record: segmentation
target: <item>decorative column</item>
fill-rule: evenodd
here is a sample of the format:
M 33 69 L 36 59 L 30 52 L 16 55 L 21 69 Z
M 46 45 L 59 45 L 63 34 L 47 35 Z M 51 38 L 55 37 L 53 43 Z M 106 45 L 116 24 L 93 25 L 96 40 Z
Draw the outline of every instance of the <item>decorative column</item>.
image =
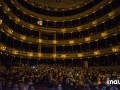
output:
M 40 31 L 39 32 L 39 38 L 38 49 L 38 53 L 42 54 L 40 53 L 42 53 L 41 51 L 41 47 L 42 43 L 41 45 L 42 40 L 41 35 L 42 35 Z M 40 57 L 39 58 L 40 60 Z
M 56 63 L 56 32 L 54 32 L 54 39 L 53 43 L 54 41 L 53 48 L 54 59 L 55 65 Z

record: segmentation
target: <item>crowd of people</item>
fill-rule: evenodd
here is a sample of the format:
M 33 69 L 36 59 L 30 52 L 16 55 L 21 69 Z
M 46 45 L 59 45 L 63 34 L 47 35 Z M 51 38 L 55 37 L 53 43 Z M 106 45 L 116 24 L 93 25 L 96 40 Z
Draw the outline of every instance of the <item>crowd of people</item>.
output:
M 120 80 L 120 72 L 118 71 L 109 70 L 103 69 L 96 69 L 77 67 L 64 66 L 46 65 L 41 65 L 37 66 L 19 67 L 9 68 L 2 71 L 0 71 L 0 90 L 120 90 L 120 84 L 116 85 L 110 85 L 105 82 L 107 82 L 107 78 L 115 80 Z

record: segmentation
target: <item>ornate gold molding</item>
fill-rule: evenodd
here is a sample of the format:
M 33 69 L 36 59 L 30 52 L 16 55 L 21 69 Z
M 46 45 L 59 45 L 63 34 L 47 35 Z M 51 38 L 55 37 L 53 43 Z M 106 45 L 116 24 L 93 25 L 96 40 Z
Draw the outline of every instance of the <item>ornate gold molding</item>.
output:
M 67 53 L 55 54 L 51 53 L 51 54 L 36 52 L 31 52 L 23 51 L 12 48 L 9 47 L 1 43 L 0 44 L 0 51 L 4 53 L 10 54 L 11 55 L 20 57 L 33 58 L 42 59 L 40 58 L 44 59 L 42 58 L 47 59 L 55 58 L 60 59 L 68 59 L 75 58 L 73 59 L 78 58 L 84 58 L 93 57 L 97 57 L 105 55 L 107 55 L 115 53 L 119 53 L 120 51 L 120 45 L 115 46 L 103 49 L 98 50 L 94 50 L 87 52 L 74 53 L 66 54 Z M 116 51 L 112 50 L 115 49 L 116 49 Z
M 58 17 L 60 18 L 51 16 L 47 16 L 40 14 L 36 13 L 27 9 L 21 5 L 20 5 L 18 1 L 16 0 L 13 1 L 13 0 L 10 1 L 20 10 L 25 12 L 22 13 L 24 13 L 31 16 L 31 15 L 35 18 L 43 20 L 53 21 L 54 23 L 54 21 L 57 22 L 64 21 L 62 22 L 68 21 L 72 21 L 73 20 L 82 18 L 87 16 L 91 14 L 91 13 L 95 13 L 97 11 L 101 8 L 102 8 L 110 3 L 107 2 L 109 2 L 111 3 L 113 0 L 104 0 L 97 5 L 84 12 L 74 15 L 70 16 L 65 17 L 67 16 L 63 17 Z
M 104 16 L 97 19 L 89 23 L 81 25 L 76 27 L 70 28 L 66 28 L 65 27 L 64 32 L 63 31 L 63 29 L 48 28 L 35 25 L 28 23 L 22 20 L 13 14 L 9 9 L 5 3 L 4 4 L 3 6 L 2 4 L 2 8 L 4 11 L 9 17 L 10 18 L 14 21 L 22 26 L 27 28 L 31 30 L 38 30 L 44 32 L 54 32 L 59 33 L 73 32 L 77 32 L 88 29 L 92 27 L 94 27 L 102 23 L 103 23 L 108 20 L 115 17 L 116 16 L 120 14 L 119 11 L 120 13 L 120 7 L 116 9 L 113 11 L 112 11 L 108 14 L 104 15 Z M 109 14 L 111 13 L 115 13 L 113 14 L 112 15 L 112 16 Z
M 4 32 L 4 33 L 13 38 L 23 42 L 31 43 L 35 44 L 33 43 L 38 44 L 44 44 L 49 45 L 49 44 L 53 45 L 51 44 L 60 45 L 72 45 L 70 44 L 74 45 L 88 43 L 95 42 L 93 41 L 99 40 L 110 37 L 111 36 L 115 35 L 120 34 L 120 25 L 117 26 L 108 30 L 106 30 L 102 32 L 100 32 L 91 36 L 90 34 L 89 36 L 82 38 L 78 39 L 66 40 L 46 40 L 39 38 L 34 38 L 21 34 L 18 33 L 14 30 L 13 30 L 3 23 L 3 24 L 0 25 L 1 30 L 0 31 Z

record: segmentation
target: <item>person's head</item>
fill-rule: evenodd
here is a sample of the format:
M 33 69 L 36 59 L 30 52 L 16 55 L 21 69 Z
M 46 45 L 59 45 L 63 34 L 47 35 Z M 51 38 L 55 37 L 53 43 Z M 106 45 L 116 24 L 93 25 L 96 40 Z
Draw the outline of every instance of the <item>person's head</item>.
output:
M 63 77 L 59 77 L 59 81 L 62 82 L 63 81 Z
M 7 87 L 11 88 L 12 86 L 12 81 L 8 81 L 6 85 Z
M 20 81 L 19 84 L 20 88 L 23 88 L 25 86 L 23 82 L 24 81 Z
M 12 90 L 20 90 L 20 88 L 19 84 L 15 83 L 14 85 L 13 83 Z
M 65 80 L 65 84 L 69 84 L 69 78 L 66 78 Z
M 35 86 L 32 84 L 33 85 L 29 85 L 28 90 L 35 90 Z
M 56 90 L 62 90 L 62 87 L 60 83 L 59 86 L 58 84 Z
M 102 90 L 106 90 L 107 88 L 108 87 L 104 86 L 100 89 Z

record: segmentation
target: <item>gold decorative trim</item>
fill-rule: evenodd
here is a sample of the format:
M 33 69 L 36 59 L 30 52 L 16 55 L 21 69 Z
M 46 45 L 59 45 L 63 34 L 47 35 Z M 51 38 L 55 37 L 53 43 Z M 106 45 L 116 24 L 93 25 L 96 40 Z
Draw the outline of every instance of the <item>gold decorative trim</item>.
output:
M 65 17 L 67 16 L 63 17 L 58 17 L 60 18 L 52 16 L 47 16 L 40 14 L 36 13 L 25 8 L 21 5 L 20 5 L 18 1 L 16 0 L 13 1 L 13 0 L 10 1 L 18 8 L 22 11 L 24 11 L 23 14 L 25 11 L 25 14 L 30 15 L 31 15 L 35 18 L 39 19 L 40 18 L 42 20 L 56 21 L 57 22 L 63 21 L 63 22 L 67 21 L 71 21 L 80 18 L 78 19 L 85 17 L 87 16 L 85 15 L 89 15 L 94 12 L 95 14 L 95 11 L 99 10 L 101 6 L 101 8 L 102 8 L 110 3 L 107 2 L 111 2 L 114 0 L 104 0 L 97 5 L 84 12 L 74 15 L 70 16 Z
M 25 27 L 31 30 L 38 30 L 44 32 L 50 32 L 63 33 L 63 30 L 62 32 L 63 29 L 59 30 L 61 29 L 50 28 L 42 27 L 28 23 L 20 19 L 16 16 L 10 11 L 7 11 L 7 8 L 9 8 L 5 5 L 7 4 L 3 5 L 5 7 L 2 7 L 5 13 L 11 18 L 12 18 L 12 20 L 16 22 L 24 27 Z M 111 16 L 110 16 L 107 14 L 105 15 L 104 16 L 97 19 L 92 22 L 85 24 L 72 28 L 67 28 L 65 29 L 65 33 L 68 32 L 76 32 L 88 29 L 89 28 L 94 27 L 98 25 L 105 22 L 106 21 L 110 19 L 111 19 Z M 114 13 L 112 17 L 113 18 L 114 17 L 120 14 L 119 11 L 120 13 L 120 7 L 116 9 L 115 10 L 110 12 L 110 13 Z M 95 26 L 93 24 L 94 21 L 98 23 L 95 24 Z M 78 30 L 78 27 L 81 27 L 81 30 Z M 16 20 L 19 19 L 19 22 Z M 31 27 L 32 25 L 32 29 Z
M 74 45 L 88 43 L 93 42 L 97 40 L 99 40 L 112 36 L 119 34 L 120 34 L 120 25 L 117 26 L 108 30 L 102 31 L 104 32 L 98 32 L 98 33 L 91 36 L 91 35 L 88 36 L 83 38 L 70 40 L 46 40 L 39 38 L 34 38 L 21 34 L 20 34 L 13 30 L 3 23 L 4 24 L 0 25 L 0 29 L 1 27 L 0 31 L 13 38 L 23 42 L 39 44 L 46 44 L 51 45 L 49 44 L 54 45 L 52 44 L 57 45 Z
M 60 54 L 55 54 L 51 53 L 51 54 L 36 52 L 33 52 L 23 51 L 12 48 L 9 47 L 1 43 L 0 44 L 0 51 L 11 55 L 20 57 L 31 58 L 35 58 L 42 59 L 40 58 L 44 59 L 43 58 L 45 59 L 50 58 L 48 59 L 53 58 L 62 59 L 67 58 L 65 59 L 74 58 L 82 58 L 93 57 L 106 55 L 115 53 L 119 53 L 120 51 L 120 45 L 115 46 L 103 49 L 98 50 L 94 50 L 87 52 L 73 53 L 67 54 L 63 53 L 65 54 L 62 53 Z M 117 50 L 118 51 L 113 51 L 113 48 Z

